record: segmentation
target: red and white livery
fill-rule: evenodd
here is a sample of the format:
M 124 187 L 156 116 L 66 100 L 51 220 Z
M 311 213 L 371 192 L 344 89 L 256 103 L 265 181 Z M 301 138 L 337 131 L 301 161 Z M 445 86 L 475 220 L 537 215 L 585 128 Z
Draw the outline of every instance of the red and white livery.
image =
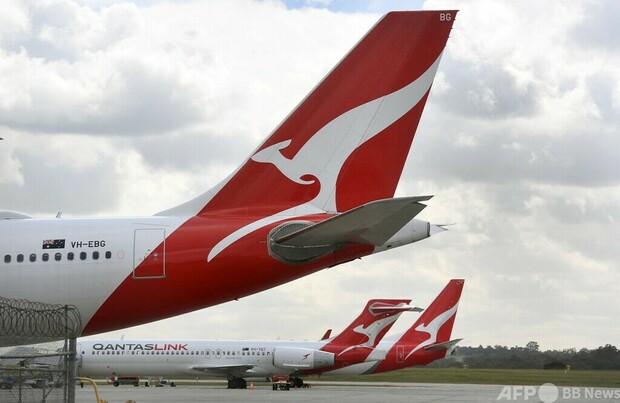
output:
M 464 280 L 451 280 L 437 298 L 411 327 L 402 334 L 384 337 L 395 322 L 404 311 L 422 311 L 409 305 L 410 299 L 378 299 L 370 300 L 360 315 L 339 336 L 318 341 L 272 340 L 80 340 L 78 346 L 80 375 L 90 377 L 158 377 L 170 379 L 194 379 L 204 377 L 227 377 L 229 388 L 245 388 L 249 380 L 267 380 L 284 375 L 289 378 L 292 385 L 299 387 L 303 385 L 302 376 L 314 374 L 348 374 L 357 375 L 390 371 L 417 365 L 426 365 L 449 354 L 460 339 L 450 339 Z
M 141 324 L 207 307 L 256 293 L 334 265 L 424 239 L 442 228 L 414 218 L 431 196 L 395 198 L 393 197 L 457 11 L 391 12 L 382 18 L 235 172 L 211 190 L 183 204 L 149 217 L 69 219 L 36 219 L 16 212 L 0 212 L 0 298 L 74 305 L 82 318 L 83 336 Z M 36 322 L 16 327 L 15 334 L 2 335 L 0 344 L 8 345 L 34 341 L 23 337 Z

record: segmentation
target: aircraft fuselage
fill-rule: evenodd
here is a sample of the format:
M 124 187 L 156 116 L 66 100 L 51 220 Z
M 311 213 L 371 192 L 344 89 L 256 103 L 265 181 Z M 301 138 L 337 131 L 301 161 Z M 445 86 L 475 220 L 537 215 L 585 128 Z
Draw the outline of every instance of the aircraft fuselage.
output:
M 328 267 L 370 254 L 374 251 L 404 244 L 399 233 L 382 248 L 359 244 L 343 245 L 327 255 L 302 265 L 288 265 L 270 256 L 267 246 L 269 232 L 281 222 L 258 229 L 236 241 L 234 248 L 225 249 L 209 262 L 209 253 L 220 240 L 247 221 L 248 217 L 163 217 L 155 216 L 109 219 L 9 219 L 0 221 L 0 297 L 48 303 L 75 305 L 79 311 L 84 329 L 83 336 L 153 321 L 214 305 L 261 291 Z M 302 217 L 306 221 L 318 221 L 332 215 L 324 214 Z M 414 220 L 424 229 L 426 222 Z M 419 233 L 419 239 L 425 238 L 429 234 Z

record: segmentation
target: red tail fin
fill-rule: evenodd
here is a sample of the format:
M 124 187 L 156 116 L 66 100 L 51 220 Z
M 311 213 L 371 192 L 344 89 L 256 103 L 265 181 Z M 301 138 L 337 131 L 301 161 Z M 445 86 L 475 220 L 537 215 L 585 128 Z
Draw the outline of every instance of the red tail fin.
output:
M 322 350 L 338 354 L 361 347 L 374 348 L 389 330 L 402 312 L 408 311 L 412 309 L 408 304 L 412 300 L 406 299 L 374 299 L 369 301 L 359 316 L 342 332 L 325 345 Z M 368 354 L 372 350 L 366 350 Z
M 453 279 L 448 284 L 414 324 L 403 335 L 398 342 L 413 346 L 415 350 L 433 344 L 449 341 L 455 319 L 459 301 L 464 284 L 464 280 L 460 279 Z
M 215 188 L 190 202 L 160 214 L 206 213 L 225 210 L 246 215 L 270 215 L 300 206 L 332 212 L 342 212 L 371 201 L 393 197 L 443 50 L 456 15 L 456 11 L 419 11 L 415 12 L 394 12 L 386 14 L 280 125 L 245 163 L 230 177 Z
M 453 279 L 447 285 L 420 317 L 400 338 L 390 349 L 386 358 L 382 361 L 370 372 L 375 373 L 390 371 L 416 365 L 425 365 L 446 355 L 446 351 L 454 345 L 457 341 L 449 342 L 464 282 L 462 279 Z

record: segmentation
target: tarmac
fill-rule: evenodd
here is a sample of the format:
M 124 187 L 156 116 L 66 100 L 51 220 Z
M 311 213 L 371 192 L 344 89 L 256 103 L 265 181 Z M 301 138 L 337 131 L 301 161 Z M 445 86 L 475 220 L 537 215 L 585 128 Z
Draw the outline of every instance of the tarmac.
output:
M 175 387 L 151 387 L 123 385 L 116 387 L 109 385 L 99 386 L 100 398 L 110 403 L 143 402 L 181 403 L 190 402 L 223 402 L 227 403 L 242 402 L 336 402 L 340 403 L 389 402 L 538 402 L 546 403 L 559 402 L 607 402 L 620 403 L 620 389 L 597 389 L 558 387 L 548 384 L 544 387 L 539 386 L 517 386 L 452 384 L 388 383 L 362 382 L 353 383 L 318 381 L 310 384 L 308 388 L 274 391 L 269 383 L 252 383 L 253 389 L 227 389 L 224 383 L 203 383 L 179 385 Z M 76 402 L 96 402 L 95 393 L 91 386 L 76 389 Z

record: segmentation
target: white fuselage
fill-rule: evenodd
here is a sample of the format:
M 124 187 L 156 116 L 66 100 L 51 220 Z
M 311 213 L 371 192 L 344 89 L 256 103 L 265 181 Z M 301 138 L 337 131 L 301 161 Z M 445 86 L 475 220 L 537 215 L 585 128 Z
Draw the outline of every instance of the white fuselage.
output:
M 172 232 L 187 219 L 180 217 L 160 217 L 87 219 L 22 219 L 0 220 L 0 270 L 2 281 L 0 297 L 22 299 L 26 297 L 31 301 L 77 306 L 84 326 L 117 287 L 127 278 L 149 253 L 153 250 Z M 57 240 L 65 245 L 61 248 L 52 242 Z M 44 249 L 44 244 L 50 241 L 49 249 Z M 162 262 L 162 276 L 165 275 L 165 268 Z
M 295 365 L 279 365 L 274 356 L 277 349 L 298 349 L 318 351 L 329 341 L 292 341 L 274 340 L 269 341 L 247 340 L 88 340 L 80 340 L 78 344 L 78 371 L 81 376 L 97 378 L 114 376 L 164 377 L 174 379 L 194 379 L 202 377 L 241 377 L 247 379 L 266 379 L 276 375 L 290 375 L 313 369 L 304 365 L 303 360 Z M 363 362 L 347 366 L 333 371 L 334 367 L 323 367 L 320 372 L 339 374 L 362 374 L 385 357 L 385 353 L 394 345 L 395 340 L 380 343 Z

